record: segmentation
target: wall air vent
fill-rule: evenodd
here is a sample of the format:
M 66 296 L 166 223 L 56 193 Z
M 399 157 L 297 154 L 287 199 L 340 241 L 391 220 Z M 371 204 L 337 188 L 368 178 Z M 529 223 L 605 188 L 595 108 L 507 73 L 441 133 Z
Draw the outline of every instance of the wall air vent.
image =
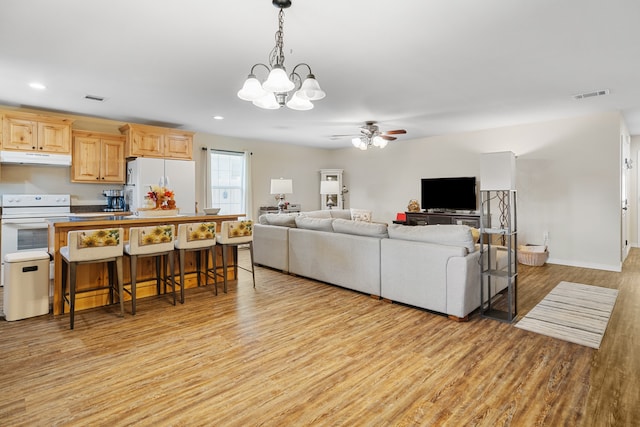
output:
M 591 92 L 578 94 L 573 96 L 574 99 L 577 100 L 589 98 L 594 97 L 607 95 L 609 94 L 609 90 L 607 89 L 603 89 L 605 90 L 600 90 Z
M 105 101 L 105 98 L 103 97 L 92 95 L 85 95 L 85 99 L 101 102 Z

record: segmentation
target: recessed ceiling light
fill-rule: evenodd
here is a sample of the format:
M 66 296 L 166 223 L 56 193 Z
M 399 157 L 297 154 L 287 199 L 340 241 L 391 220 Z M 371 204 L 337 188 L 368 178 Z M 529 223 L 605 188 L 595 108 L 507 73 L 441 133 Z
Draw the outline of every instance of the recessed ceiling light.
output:
M 222 116 L 217 115 L 212 117 L 216 120 L 222 120 L 225 118 Z
M 41 90 L 47 89 L 46 88 L 46 86 L 44 84 L 36 82 L 31 82 L 33 83 L 29 83 L 29 86 L 34 89 Z
M 600 90 L 584 93 L 573 95 L 573 98 L 576 100 L 584 99 L 594 97 L 608 95 L 610 90 L 606 89 L 601 89 L 603 90 Z
M 105 98 L 100 96 L 95 95 L 91 95 L 87 94 L 86 96 L 85 94 L 85 99 L 95 101 L 101 102 L 105 101 Z

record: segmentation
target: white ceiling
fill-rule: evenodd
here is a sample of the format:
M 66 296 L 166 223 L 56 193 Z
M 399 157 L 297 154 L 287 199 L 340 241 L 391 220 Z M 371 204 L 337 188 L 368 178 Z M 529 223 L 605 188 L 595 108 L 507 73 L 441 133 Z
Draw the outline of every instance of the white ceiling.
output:
M 323 0 L 295 0 L 285 14 L 284 30 L 285 64 L 290 71 L 297 62 L 308 62 L 327 96 L 310 111 L 262 110 L 235 96 L 254 63 L 267 61 L 273 47 L 278 11 L 269 0 L 3 0 L 0 15 L 0 103 L 159 125 L 230 136 L 330 148 L 350 146 L 350 139 L 332 140 L 329 135 L 355 133 L 365 120 L 377 120 L 382 130 L 405 128 L 409 132 L 394 144 L 407 139 L 611 111 L 622 111 L 631 134 L 640 135 L 640 0 L 353 0 L 334 2 Z M 572 95 L 608 88 L 610 95 L 576 101 Z M 27 84 L 36 80 L 47 85 L 46 91 L 35 91 Z M 106 97 L 102 103 L 84 99 L 86 94 Z M 225 120 L 213 120 L 214 115 L 224 116 Z

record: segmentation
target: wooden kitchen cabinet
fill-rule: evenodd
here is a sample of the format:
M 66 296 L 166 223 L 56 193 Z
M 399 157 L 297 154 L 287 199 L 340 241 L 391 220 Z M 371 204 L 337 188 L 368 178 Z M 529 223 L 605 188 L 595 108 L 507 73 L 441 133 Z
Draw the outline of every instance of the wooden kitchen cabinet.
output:
M 189 132 L 175 131 L 167 133 L 165 140 L 165 157 L 170 158 L 192 160 L 193 133 Z
M 4 118 L 3 125 L 2 150 L 25 151 L 35 151 L 59 154 L 71 154 L 71 128 L 72 120 L 65 118 L 60 118 L 28 113 L 7 113 Z
M 104 183 L 125 184 L 125 158 L 124 151 L 126 138 L 122 135 L 116 135 L 87 131 L 73 130 L 72 174 L 71 181 L 81 183 Z
M 179 130 L 146 125 L 129 124 L 120 127 L 120 131 L 126 136 L 125 151 L 125 157 L 150 157 L 170 159 L 192 159 L 193 132 Z

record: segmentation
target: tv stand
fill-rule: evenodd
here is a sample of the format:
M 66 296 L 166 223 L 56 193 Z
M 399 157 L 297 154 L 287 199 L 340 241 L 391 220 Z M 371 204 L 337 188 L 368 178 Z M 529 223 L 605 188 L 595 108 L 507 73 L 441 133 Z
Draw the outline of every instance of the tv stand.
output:
M 449 212 L 445 211 L 439 212 L 406 212 L 406 225 L 424 225 L 447 224 L 458 224 L 465 225 L 476 228 L 480 228 L 480 219 L 481 215 L 478 213 L 467 213 Z M 488 218 L 485 216 L 485 224 L 488 224 Z

